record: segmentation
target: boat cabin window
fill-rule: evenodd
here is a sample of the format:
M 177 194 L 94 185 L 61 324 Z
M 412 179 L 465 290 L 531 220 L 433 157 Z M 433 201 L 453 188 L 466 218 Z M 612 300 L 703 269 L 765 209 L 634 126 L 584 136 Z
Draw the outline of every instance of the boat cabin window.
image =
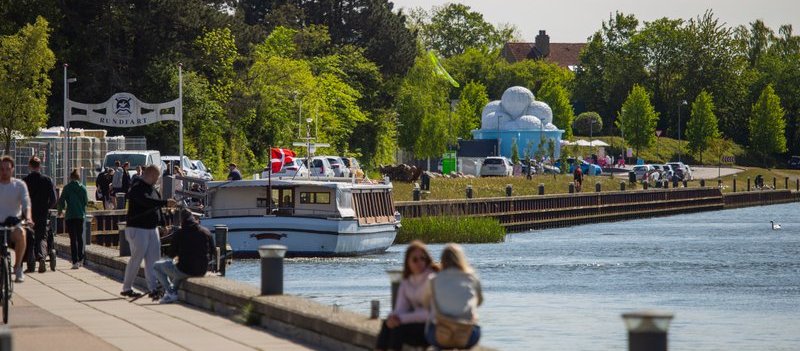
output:
M 293 189 L 280 189 L 272 188 L 272 200 L 274 205 L 278 208 L 289 208 L 294 207 L 294 194 Z
M 330 192 L 300 192 L 300 204 L 330 204 Z

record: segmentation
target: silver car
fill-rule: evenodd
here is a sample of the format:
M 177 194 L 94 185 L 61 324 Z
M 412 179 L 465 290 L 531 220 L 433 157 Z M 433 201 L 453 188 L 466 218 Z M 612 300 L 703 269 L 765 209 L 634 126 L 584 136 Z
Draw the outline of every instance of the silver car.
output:
M 493 176 L 513 176 L 513 165 L 509 159 L 505 157 L 500 156 L 498 157 L 489 157 L 485 158 L 481 167 L 480 174 L 482 177 Z
M 335 173 L 330 163 L 326 157 L 316 156 L 310 159 L 311 166 L 309 168 L 306 163 L 306 159 L 302 159 L 303 164 L 308 168 L 311 176 L 314 177 L 335 177 Z
M 335 156 L 319 156 L 326 158 L 330 164 L 331 167 L 334 172 L 335 177 L 349 177 L 351 172 L 346 163 L 341 157 Z

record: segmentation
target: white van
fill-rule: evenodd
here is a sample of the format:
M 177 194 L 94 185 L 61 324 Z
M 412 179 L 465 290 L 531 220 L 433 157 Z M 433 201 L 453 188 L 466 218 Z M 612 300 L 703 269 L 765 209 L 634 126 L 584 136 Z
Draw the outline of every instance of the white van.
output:
M 130 166 L 127 170 L 132 177 L 136 172 L 137 166 L 141 166 L 156 165 L 163 173 L 163 161 L 162 163 L 160 152 L 155 150 L 126 150 L 124 151 L 112 151 L 107 153 L 103 162 L 103 168 L 113 168 L 116 161 L 119 161 L 121 166 L 126 162 L 128 162 Z

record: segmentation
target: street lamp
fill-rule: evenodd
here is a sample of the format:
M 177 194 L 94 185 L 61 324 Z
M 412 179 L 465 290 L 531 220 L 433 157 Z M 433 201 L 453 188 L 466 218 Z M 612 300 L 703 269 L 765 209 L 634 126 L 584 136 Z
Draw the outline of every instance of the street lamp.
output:
M 63 148 L 63 159 L 64 163 L 63 168 L 64 171 L 63 176 L 63 184 L 67 184 L 69 181 L 69 133 L 69 117 L 71 114 L 71 107 L 69 107 L 69 84 L 77 82 L 77 78 L 67 78 L 68 63 L 63 65 L 64 92 L 63 107 L 64 105 L 63 118 L 64 129 Z
M 681 107 L 683 106 L 687 106 L 688 104 L 686 100 L 682 100 L 679 105 L 678 108 L 678 150 L 679 156 L 678 161 L 681 162 L 682 151 L 681 142 Z

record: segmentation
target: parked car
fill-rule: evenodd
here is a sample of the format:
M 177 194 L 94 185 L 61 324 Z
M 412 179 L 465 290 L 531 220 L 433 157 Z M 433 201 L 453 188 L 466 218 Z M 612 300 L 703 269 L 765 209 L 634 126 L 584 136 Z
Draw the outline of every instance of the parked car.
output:
M 667 164 L 653 164 L 655 165 L 651 165 L 660 173 L 660 179 L 664 179 L 671 180 L 675 174 L 675 172 L 671 166 Z
M 330 165 L 336 177 L 350 177 L 350 171 L 342 158 L 337 156 L 318 156 L 326 158 Z
M 307 167 L 312 177 L 334 177 L 335 173 L 326 157 L 316 156 L 310 159 L 311 166 L 308 167 L 306 159 L 302 159 L 303 165 Z
M 501 157 L 489 157 L 485 158 L 481 167 L 480 174 L 482 177 L 493 176 L 512 176 L 513 172 L 513 165 L 509 159 L 505 157 L 499 156 Z
M 692 171 L 690 167 L 682 162 L 671 162 L 667 164 L 670 165 L 681 180 L 693 180 Z
M 789 161 L 788 164 L 788 168 L 793 169 L 800 169 L 800 156 L 792 156 Z
M 190 161 L 196 170 L 200 172 L 202 178 L 206 180 L 212 181 L 213 180 L 213 176 L 210 171 L 204 164 L 201 160 L 190 160 Z
M 648 180 L 646 181 L 656 180 L 660 180 L 660 173 L 656 170 L 654 166 L 649 164 L 645 164 L 643 165 L 638 165 L 633 167 L 633 172 L 635 173 L 637 181 L 641 181 Z
M 196 168 L 192 163 L 187 156 L 183 156 L 183 157 L 180 163 L 180 167 L 185 176 L 197 178 L 203 178 L 203 173 Z M 167 171 L 171 174 L 174 167 L 178 165 L 179 156 L 162 156 L 161 159 L 168 165 Z
M 285 164 L 279 172 L 275 172 L 271 173 L 273 177 L 308 177 L 308 170 L 305 166 L 302 160 L 297 158 L 293 158 L 291 162 Z M 266 178 L 270 176 L 269 170 L 265 168 L 261 175 L 261 178 Z
M 125 151 L 111 151 L 106 154 L 103 163 L 103 168 L 113 168 L 117 160 L 122 164 L 128 162 L 130 166 L 128 169 L 130 176 L 135 175 L 137 166 L 157 165 L 163 172 L 164 166 L 161 157 L 160 152 L 155 150 L 127 150 Z
M 602 174 L 602 168 L 595 164 L 590 163 L 584 160 L 580 161 L 581 172 L 585 175 L 593 176 Z M 566 161 L 568 161 L 569 165 L 569 172 L 573 174 L 577 160 L 570 158 Z
M 342 158 L 346 166 L 350 171 L 352 176 L 354 173 L 356 178 L 363 178 L 364 176 L 364 172 L 360 166 L 360 165 L 357 159 L 352 157 L 346 157 Z

